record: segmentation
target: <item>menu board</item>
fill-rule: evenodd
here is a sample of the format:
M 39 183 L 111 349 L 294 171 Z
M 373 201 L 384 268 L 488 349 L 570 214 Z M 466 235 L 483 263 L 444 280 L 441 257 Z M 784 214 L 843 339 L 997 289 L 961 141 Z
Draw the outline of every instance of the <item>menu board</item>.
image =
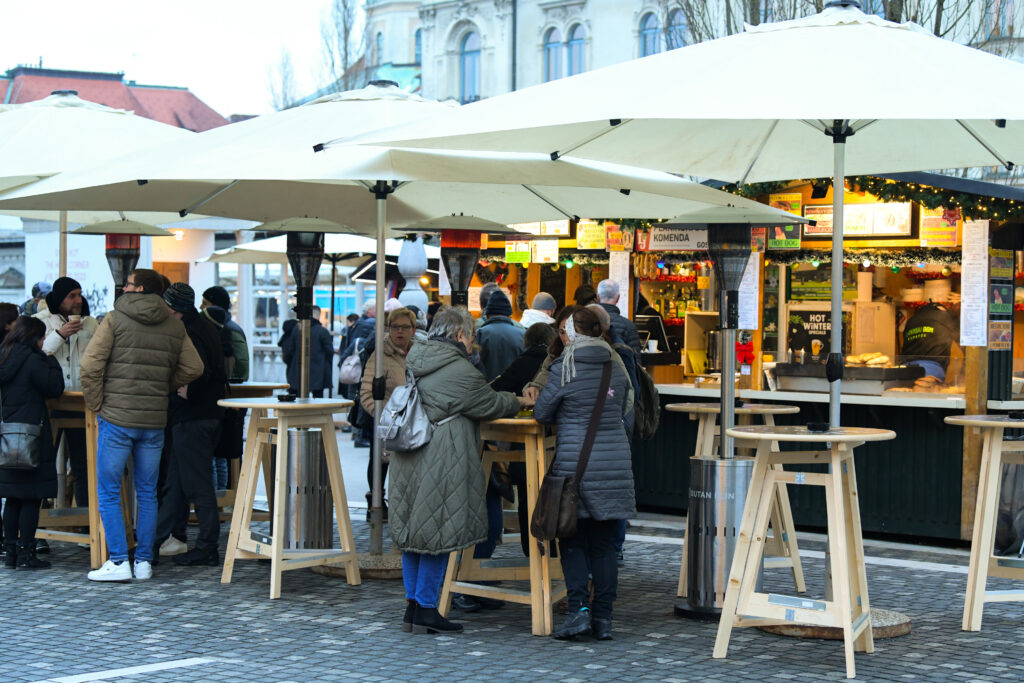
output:
M 570 234 L 570 223 L 568 219 L 563 220 L 535 222 L 530 223 L 512 224 L 508 226 L 519 232 L 540 236 L 559 236 L 568 237 Z
M 989 222 L 985 220 L 964 222 L 961 275 L 960 346 L 986 346 L 988 342 L 988 313 L 989 281 L 988 277 L 989 257 L 988 240 Z
M 506 239 L 505 244 L 505 259 L 506 263 L 528 264 L 530 262 L 531 248 L 531 241 L 515 240 Z
M 960 243 L 960 213 L 959 208 L 952 212 L 942 208 L 931 209 L 921 206 L 920 211 L 920 247 L 957 247 Z
M 606 251 L 611 252 L 632 252 L 634 247 L 634 242 L 635 238 L 633 229 L 625 227 L 620 225 L 608 223 L 605 226 Z
M 602 250 L 606 249 L 606 229 L 604 225 L 592 220 L 580 220 L 577 226 L 577 248 L 586 250 L 590 249 L 597 250 Z
M 531 262 L 541 264 L 558 263 L 558 240 L 551 240 L 533 240 L 530 242 L 531 246 Z
M 609 278 L 619 284 L 620 295 L 617 305 L 622 315 L 629 316 L 630 307 L 629 303 L 630 297 L 631 284 L 630 273 L 630 257 L 628 253 L 624 251 L 618 251 L 609 253 Z
M 744 330 L 757 330 L 759 326 L 758 308 L 760 297 L 759 285 L 760 281 L 760 253 L 755 251 L 750 254 L 739 288 L 738 311 L 738 328 Z
M 912 234 L 911 225 L 911 203 L 844 204 L 844 237 L 868 238 L 873 237 L 908 237 Z M 804 236 L 810 238 L 831 236 L 833 231 L 833 205 L 804 206 L 804 217 L 814 221 L 815 225 L 807 225 L 803 227 Z

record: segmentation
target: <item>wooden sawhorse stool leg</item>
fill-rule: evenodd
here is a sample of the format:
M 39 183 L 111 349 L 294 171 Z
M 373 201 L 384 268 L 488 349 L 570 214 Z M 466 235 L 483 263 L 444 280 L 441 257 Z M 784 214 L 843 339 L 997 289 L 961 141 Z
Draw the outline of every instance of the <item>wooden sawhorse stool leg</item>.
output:
M 762 443 L 759 448 L 730 573 L 727 591 L 713 654 L 716 659 L 726 657 L 732 627 L 803 623 L 843 628 L 847 678 L 855 677 L 854 651 L 873 652 L 873 643 L 869 604 L 853 456 L 854 443 L 834 442 L 830 451 L 819 451 L 772 453 L 770 443 Z M 829 601 L 755 592 L 757 576 L 764 552 L 768 526 L 779 483 L 802 485 L 819 485 L 825 488 L 829 543 L 834 599 Z M 814 464 L 828 461 L 830 465 L 830 473 L 789 472 L 773 466 L 785 464 Z
M 1024 443 L 1003 441 L 1004 428 L 986 428 L 984 432 L 984 438 L 969 568 L 962 627 L 966 631 L 980 631 L 985 602 L 1024 602 L 1024 590 L 986 590 L 988 577 L 1024 580 L 1024 561 L 1013 557 L 1001 557 L 993 555 L 995 531 L 998 513 L 1001 474 L 1003 464 L 1024 465 Z

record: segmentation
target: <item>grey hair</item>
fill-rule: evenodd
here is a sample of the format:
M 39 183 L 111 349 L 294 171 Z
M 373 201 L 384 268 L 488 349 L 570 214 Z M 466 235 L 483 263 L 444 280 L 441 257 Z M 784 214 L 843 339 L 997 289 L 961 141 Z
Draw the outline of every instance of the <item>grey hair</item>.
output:
M 460 331 L 468 339 L 472 339 L 475 331 L 475 320 L 465 307 L 460 307 L 445 306 L 434 315 L 430 329 L 430 337 L 443 337 L 453 341 L 458 341 L 457 337 Z
M 616 281 L 609 279 L 601 281 L 597 287 L 597 293 L 599 301 L 603 303 L 612 303 L 620 296 L 620 289 L 619 285 Z
M 374 310 L 376 307 L 376 302 L 373 300 L 369 300 L 364 302 L 362 306 L 362 312 L 364 315 L 368 314 L 370 310 Z
M 488 282 L 482 286 L 479 295 L 479 299 L 481 310 L 485 309 L 491 295 L 500 288 L 498 284 L 494 282 Z
M 536 310 L 553 311 L 558 307 L 553 296 L 546 292 L 540 292 L 532 299 L 531 308 Z

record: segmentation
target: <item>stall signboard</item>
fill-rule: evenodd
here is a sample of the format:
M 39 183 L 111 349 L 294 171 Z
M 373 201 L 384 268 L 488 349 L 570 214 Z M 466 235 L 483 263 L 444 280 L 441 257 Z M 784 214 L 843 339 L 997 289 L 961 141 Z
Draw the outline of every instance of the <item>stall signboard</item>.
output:
M 990 351 L 1008 351 L 1012 350 L 1012 321 L 990 321 L 988 329 L 989 340 L 988 347 Z
M 774 208 L 796 215 L 801 215 L 802 203 L 802 193 L 779 193 L 769 195 L 769 205 Z
M 505 244 L 505 263 L 527 264 L 530 262 L 531 250 L 531 242 L 523 240 L 512 240 L 506 239 Z
M 531 240 L 531 262 L 538 264 L 550 264 L 558 262 L 558 241 L 553 239 L 551 240 Z
M 756 252 L 765 252 L 768 229 L 767 227 L 751 227 L 751 251 Z
M 908 237 L 912 234 L 911 225 L 911 202 L 899 202 L 897 203 L 847 204 L 844 208 L 844 237 L 864 238 L 877 237 Z M 833 229 L 833 206 L 829 205 L 804 206 L 804 217 L 816 222 L 803 228 L 804 236 L 810 238 L 831 236 Z
M 635 238 L 633 229 L 623 226 L 607 222 L 604 226 L 606 234 L 606 250 L 609 252 L 632 252 L 634 248 L 634 242 Z
M 826 301 L 831 299 L 831 268 L 827 265 L 814 266 L 807 264 L 794 264 L 787 272 L 789 279 L 789 298 L 793 301 Z M 855 300 L 857 296 L 857 264 L 844 264 L 843 275 L 843 300 Z
M 708 232 L 707 228 L 684 229 L 653 226 L 651 228 L 640 230 L 637 236 L 637 250 L 641 252 L 656 251 L 706 251 L 708 244 Z
M 767 243 L 767 248 L 771 250 L 796 250 L 800 249 L 801 227 L 799 224 L 782 226 L 775 226 L 768 228 L 769 232 L 769 237 Z
M 512 224 L 509 226 L 518 232 L 522 232 L 538 236 L 555 236 L 568 237 L 570 234 L 570 222 L 567 218 L 566 220 L 534 222 L 530 223 Z
M 607 245 L 606 228 L 604 225 L 592 220 L 579 220 L 577 227 L 577 248 L 583 250 L 605 250 Z
M 791 351 L 805 351 L 805 363 L 825 363 L 830 350 L 830 341 L 832 326 L 832 316 L 831 311 L 795 311 L 790 314 L 788 324 L 788 346 Z M 842 348 L 846 348 L 849 326 L 849 313 L 843 312 L 843 332 L 844 336 Z
M 991 249 L 990 250 L 990 278 L 998 278 L 1009 279 L 1013 277 L 1013 250 Z
M 920 227 L 919 234 L 921 247 L 957 247 L 960 243 L 960 229 L 961 225 L 959 208 L 952 211 L 947 210 L 941 207 L 934 209 L 929 209 L 922 206 L 920 210 Z

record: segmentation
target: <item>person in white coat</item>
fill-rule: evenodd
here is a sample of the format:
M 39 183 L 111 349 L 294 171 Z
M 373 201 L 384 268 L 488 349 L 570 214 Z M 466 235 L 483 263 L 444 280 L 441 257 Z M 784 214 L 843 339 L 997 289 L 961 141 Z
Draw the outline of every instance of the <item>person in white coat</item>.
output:
M 46 327 L 42 348 L 43 352 L 56 358 L 61 368 L 65 385 L 68 389 L 81 388 L 80 361 L 98 326 L 96 319 L 88 315 L 87 305 L 82 296 L 82 287 L 75 279 L 60 276 L 53 284 L 51 290 L 45 297 L 46 307 L 34 316 L 43 322 Z M 88 506 L 87 470 L 85 428 L 65 428 L 66 446 L 72 472 L 76 505 L 82 507 Z M 85 419 L 82 412 L 56 411 L 53 416 Z
M 555 321 L 553 317 L 557 307 L 556 301 L 552 295 L 546 292 L 539 292 L 533 299 L 530 308 L 523 312 L 520 322 L 527 329 L 534 324 L 539 323 L 553 324 Z

